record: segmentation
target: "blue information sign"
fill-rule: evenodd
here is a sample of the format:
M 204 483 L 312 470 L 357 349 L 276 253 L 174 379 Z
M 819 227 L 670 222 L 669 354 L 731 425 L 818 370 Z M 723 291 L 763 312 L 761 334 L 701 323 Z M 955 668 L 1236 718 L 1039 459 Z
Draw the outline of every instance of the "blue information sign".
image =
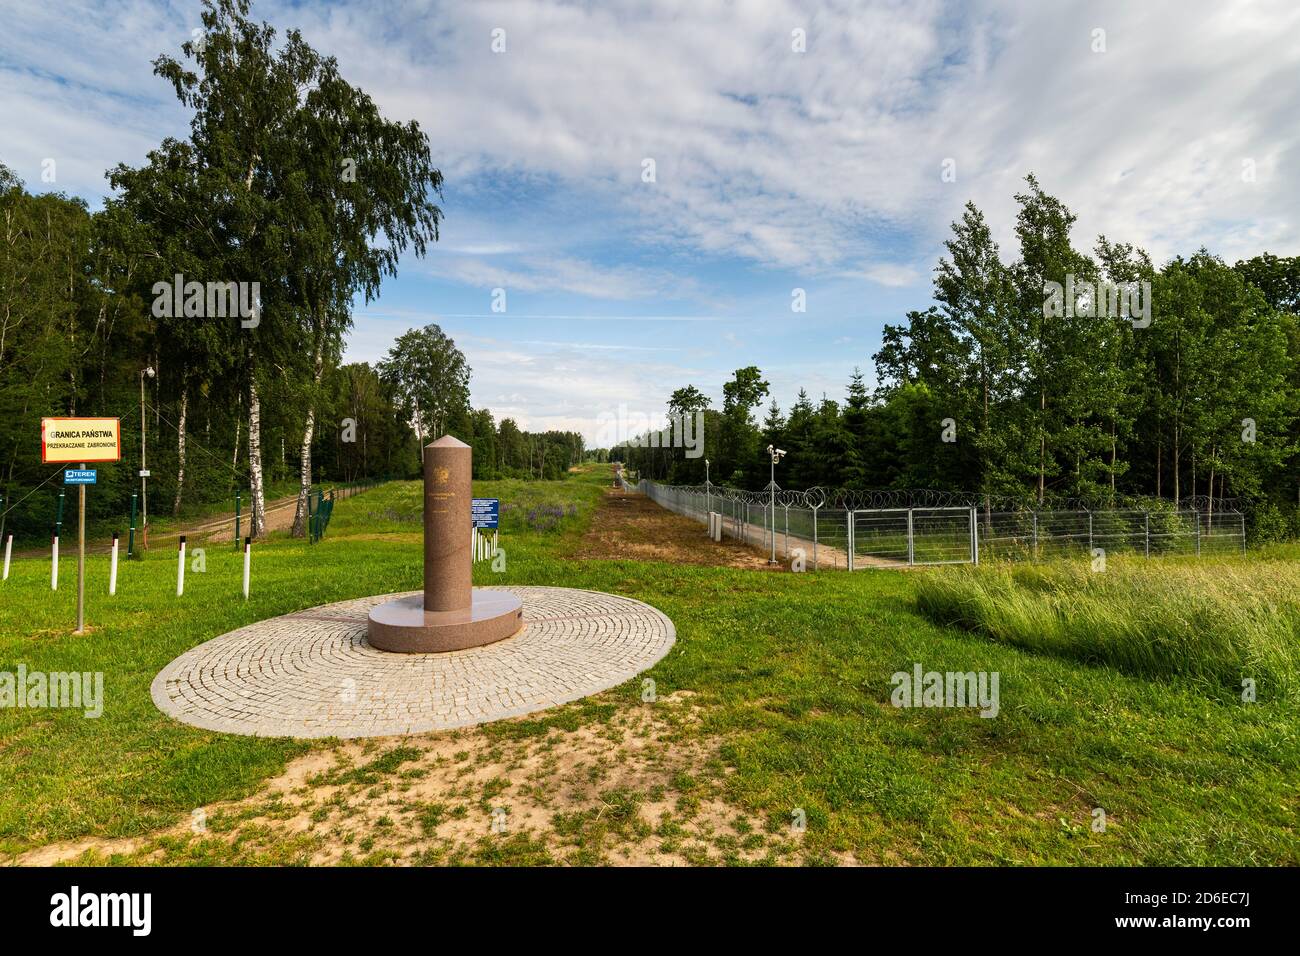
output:
M 93 485 L 97 483 L 97 471 L 93 469 L 65 469 L 64 474 L 64 481 L 65 485 Z
M 471 508 L 472 521 L 475 528 L 497 529 L 499 519 L 499 498 L 479 499 L 472 499 Z

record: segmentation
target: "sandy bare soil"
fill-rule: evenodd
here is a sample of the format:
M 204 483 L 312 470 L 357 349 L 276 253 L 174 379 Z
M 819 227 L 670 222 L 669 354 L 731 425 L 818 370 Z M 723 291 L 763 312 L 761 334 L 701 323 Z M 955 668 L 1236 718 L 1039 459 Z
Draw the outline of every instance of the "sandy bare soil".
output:
M 602 499 L 588 531 L 574 557 L 584 558 L 646 560 L 763 570 L 789 570 L 784 564 L 769 566 L 765 553 L 726 537 L 719 543 L 709 539 L 702 524 L 661 507 L 639 492 L 626 492 L 616 488 L 609 488 Z
M 775 864 L 801 862 L 801 835 L 791 827 L 740 812 L 723 799 L 727 770 L 717 756 L 717 742 L 690 731 L 699 717 L 687 691 L 633 706 L 574 704 L 562 709 L 568 719 L 541 726 L 527 719 L 463 731 L 327 745 L 295 761 L 251 798 L 201 808 L 169 830 L 146 838 L 73 841 L 32 850 L 15 861 L 23 866 L 64 862 L 165 863 L 171 862 L 426 865 L 468 863 L 680 866 L 752 862 Z

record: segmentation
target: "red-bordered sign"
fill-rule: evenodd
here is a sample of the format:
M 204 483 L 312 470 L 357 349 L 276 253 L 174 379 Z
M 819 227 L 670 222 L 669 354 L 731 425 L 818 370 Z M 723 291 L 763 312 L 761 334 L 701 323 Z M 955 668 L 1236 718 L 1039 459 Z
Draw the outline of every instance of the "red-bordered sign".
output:
M 41 419 L 42 463 L 70 463 L 115 462 L 120 460 L 121 435 L 119 418 L 91 417 L 50 417 Z

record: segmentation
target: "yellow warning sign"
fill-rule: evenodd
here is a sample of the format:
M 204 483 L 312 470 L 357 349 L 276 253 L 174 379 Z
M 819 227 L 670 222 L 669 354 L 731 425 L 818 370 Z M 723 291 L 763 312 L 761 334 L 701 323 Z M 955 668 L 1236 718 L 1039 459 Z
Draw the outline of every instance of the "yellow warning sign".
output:
M 49 463 L 111 462 L 120 460 L 120 420 L 116 418 L 87 418 L 54 417 L 42 419 L 42 461 Z

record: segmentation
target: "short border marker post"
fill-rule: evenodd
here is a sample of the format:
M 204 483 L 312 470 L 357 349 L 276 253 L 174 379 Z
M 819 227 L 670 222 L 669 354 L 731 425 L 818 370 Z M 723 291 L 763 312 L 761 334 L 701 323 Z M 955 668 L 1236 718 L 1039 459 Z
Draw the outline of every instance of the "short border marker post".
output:
M 184 589 L 185 564 L 186 544 L 186 535 L 181 535 L 179 539 L 178 556 L 176 597 L 182 597 Z
M 114 532 L 112 540 L 110 564 L 109 595 L 114 596 L 116 591 L 119 551 L 119 534 Z

